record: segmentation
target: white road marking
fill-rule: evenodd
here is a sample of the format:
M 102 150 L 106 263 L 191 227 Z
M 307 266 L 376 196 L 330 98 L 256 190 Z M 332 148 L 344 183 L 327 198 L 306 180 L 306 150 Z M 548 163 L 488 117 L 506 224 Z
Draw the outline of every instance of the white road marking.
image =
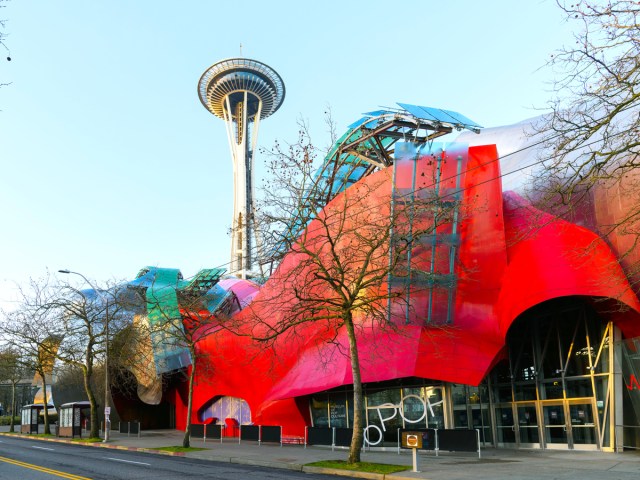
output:
M 36 446 L 32 446 L 32 448 L 37 449 L 49 451 L 55 451 L 54 449 L 50 448 L 40 447 Z
M 149 463 L 139 462 L 126 460 L 108 457 L 105 457 L 106 459 L 120 462 L 136 464 L 144 465 L 148 466 L 152 465 Z

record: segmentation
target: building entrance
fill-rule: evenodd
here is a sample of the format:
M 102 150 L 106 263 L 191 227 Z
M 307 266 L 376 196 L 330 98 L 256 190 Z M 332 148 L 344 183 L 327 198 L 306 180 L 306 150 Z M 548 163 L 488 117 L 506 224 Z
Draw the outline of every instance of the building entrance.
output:
M 497 447 L 526 448 L 567 449 L 596 450 L 599 444 L 598 433 L 595 420 L 597 412 L 595 398 L 585 398 L 581 399 L 569 399 L 528 402 L 518 402 L 496 405 L 494 411 L 497 443 Z
M 612 449 L 613 401 L 613 324 L 600 319 L 594 309 L 577 299 L 569 298 L 536 307 L 516 320 L 508 333 L 506 357 L 495 366 L 487 380 L 494 423 L 496 446 L 501 447 L 559 449 L 606 450 Z
M 543 436 L 545 449 L 573 449 L 596 450 L 599 444 L 595 420 L 597 414 L 593 397 L 583 399 L 570 399 L 559 401 L 545 401 L 541 403 L 544 432 Z
M 536 402 L 518 402 L 498 405 L 494 406 L 494 414 L 496 422 L 496 438 L 498 447 L 523 448 L 540 448 L 540 426 L 538 421 L 539 415 L 539 410 Z

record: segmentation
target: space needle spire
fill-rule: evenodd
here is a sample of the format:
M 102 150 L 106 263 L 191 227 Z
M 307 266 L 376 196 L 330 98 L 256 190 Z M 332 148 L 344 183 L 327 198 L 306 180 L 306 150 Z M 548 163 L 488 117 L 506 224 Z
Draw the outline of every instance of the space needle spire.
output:
M 198 92 L 200 100 L 206 109 L 219 118 L 225 121 L 234 170 L 234 202 L 231 245 L 231 272 L 241 278 L 247 278 L 252 276 L 257 236 L 254 213 L 253 161 L 260 121 L 270 116 L 282 105 L 285 94 L 284 82 L 275 70 L 261 62 L 245 58 L 232 58 L 215 63 L 204 72 L 198 83 Z

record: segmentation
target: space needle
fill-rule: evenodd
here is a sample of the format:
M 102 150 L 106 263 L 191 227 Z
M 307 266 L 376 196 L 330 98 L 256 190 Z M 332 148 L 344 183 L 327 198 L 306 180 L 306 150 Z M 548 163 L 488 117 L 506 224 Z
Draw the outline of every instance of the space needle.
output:
M 257 232 L 254 215 L 253 161 L 260 121 L 270 116 L 282 105 L 285 94 L 284 82 L 275 70 L 261 62 L 245 58 L 232 58 L 216 62 L 204 72 L 198 83 L 198 92 L 200 100 L 207 110 L 225 122 L 234 170 L 234 203 L 231 242 L 230 272 L 243 279 L 253 276 L 254 250 L 258 245 Z

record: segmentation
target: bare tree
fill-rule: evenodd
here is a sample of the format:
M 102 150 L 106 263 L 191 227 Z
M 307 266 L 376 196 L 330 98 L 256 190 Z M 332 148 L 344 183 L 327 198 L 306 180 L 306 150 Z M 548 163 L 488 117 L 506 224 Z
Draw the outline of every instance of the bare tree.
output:
M 36 373 L 35 381 L 42 386 L 43 398 L 44 433 L 50 435 L 48 387 L 51 382 L 55 358 L 62 336 L 62 329 L 57 317 L 46 309 L 42 308 L 47 301 L 51 286 L 48 277 L 36 280 L 31 279 L 26 287 L 18 286 L 20 299 L 18 307 L 10 312 L 3 312 L 2 329 L 5 341 L 14 348 L 23 353 L 23 360 L 28 369 Z
M 131 315 L 127 303 L 123 302 L 121 292 L 124 288 L 121 283 L 112 282 L 104 286 L 89 290 L 82 290 L 69 283 L 59 283 L 41 307 L 61 320 L 63 337 L 55 357 L 66 364 L 79 369 L 82 373 L 84 390 L 90 405 L 90 437 L 95 438 L 99 437 L 98 403 L 96 397 L 94 377 L 96 366 L 101 365 L 105 369 L 105 355 L 109 346 L 107 335 L 114 336 L 129 325 Z M 107 390 L 105 397 L 110 394 Z
M 90 415 L 91 425 L 90 437 L 98 437 L 99 425 L 95 390 L 94 373 L 96 365 L 104 367 L 107 344 L 107 324 L 111 330 L 111 335 L 116 336 L 121 329 L 126 328 L 130 319 L 129 306 L 122 298 L 120 284 L 112 283 L 98 290 L 82 290 L 69 283 L 59 282 L 53 284 L 48 277 L 40 280 L 31 280 L 27 288 L 19 287 L 21 299 L 18 309 L 4 314 L 3 328 L 9 342 L 25 354 L 37 376 L 37 381 L 42 383 L 44 398 L 45 433 L 50 433 L 48 415 L 48 386 L 52 384 L 53 364 L 57 360 L 82 372 L 83 388 L 91 407 Z
M 619 250 L 627 271 L 632 277 L 638 273 L 640 230 L 640 143 L 638 135 L 640 131 L 640 28 L 639 23 L 640 5 L 637 1 L 627 0 L 557 1 L 569 22 L 575 25 L 574 43 L 562 49 L 552 56 L 550 65 L 558 78 L 553 86 L 555 95 L 550 104 L 551 112 L 536 129 L 542 134 L 548 147 L 542 154 L 545 158 L 542 171 L 536 183 L 537 201 L 546 204 L 547 209 L 564 216 L 578 215 L 593 202 L 618 206 L 615 212 L 607 214 L 596 211 L 598 228 Z
M 389 329 L 397 331 L 409 316 L 396 314 L 413 308 L 407 298 L 421 288 L 419 280 L 434 275 L 425 268 L 424 257 L 411 256 L 423 248 L 422 239 L 427 235 L 435 236 L 438 229 L 452 222 L 459 205 L 454 195 L 447 199 L 441 198 L 430 188 L 400 192 L 393 188 L 393 167 L 382 170 L 348 188 L 323 207 L 323 199 L 316 195 L 317 178 L 313 161 L 318 152 L 311 142 L 306 126 L 302 125 L 297 143 L 284 147 L 277 145 L 272 151 L 272 182 L 264 193 L 265 200 L 260 211 L 265 224 L 261 230 L 270 235 L 272 254 L 281 262 L 257 298 L 248 306 L 253 338 L 269 347 L 308 342 L 311 325 L 328 334 L 320 342 L 333 342 L 341 331 L 346 331 L 349 350 L 343 353 L 349 358 L 353 380 L 354 404 L 353 434 L 348 459 L 349 464 L 359 462 L 363 443 L 364 405 L 358 338 L 364 331 Z M 424 179 L 425 185 L 434 186 L 434 178 Z M 343 166 L 333 165 L 336 170 Z
M 18 383 L 28 375 L 28 371 L 25 367 L 25 365 L 19 352 L 15 347 L 5 347 L 0 350 L 0 381 L 8 382 L 11 387 L 11 404 L 9 412 L 10 417 L 10 433 L 15 431 L 14 425 L 16 413 L 16 387 Z

